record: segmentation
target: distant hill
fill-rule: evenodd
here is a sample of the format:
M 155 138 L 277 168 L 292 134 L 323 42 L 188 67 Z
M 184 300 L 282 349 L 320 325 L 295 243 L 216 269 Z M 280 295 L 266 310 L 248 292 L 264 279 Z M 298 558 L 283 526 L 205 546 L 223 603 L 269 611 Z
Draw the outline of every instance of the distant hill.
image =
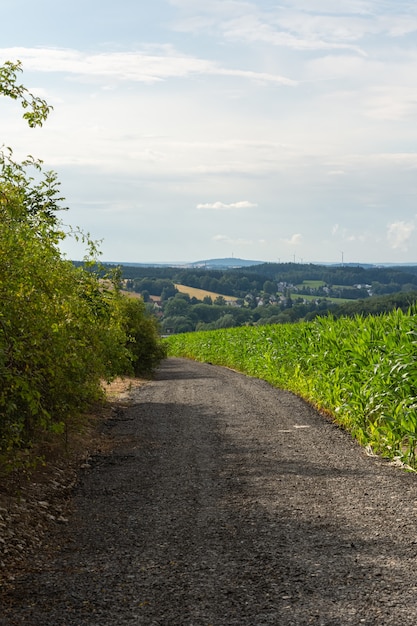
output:
M 211 259 L 190 262 L 159 262 L 151 263 L 137 262 L 103 261 L 104 265 L 113 266 L 148 268 L 180 268 L 205 269 L 209 270 L 212 269 L 223 270 L 245 268 L 263 265 L 269 267 L 281 266 L 283 268 L 291 267 L 300 269 L 310 267 L 320 267 L 350 269 L 358 268 L 369 269 L 387 268 L 416 271 L 417 267 L 417 263 L 380 263 L 376 264 L 368 263 L 339 263 L 327 262 L 303 264 L 299 263 L 276 263 L 254 260 L 249 260 L 232 257 L 227 258 Z M 74 261 L 75 264 L 82 264 L 82 261 Z
M 189 267 L 207 269 L 227 269 L 247 267 L 256 265 L 260 265 L 265 263 L 265 261 L 247 260 L 233 257 L 231 258 L 225 258 L 204 260 L 198 261 L 188 264 Z
M 117 262 L 112 261 L 104 262 L 105 265 L 117 265 L 129 267 L 167 267 L 188 268 L 211 269 L 228 269 L 248 267 L 256 265 L 260 265 L 265 263 L 265 261 L 247 260 L 233 257 L 229 258 L 211 259 L 192 262 L 175 262 L 171 263 L 167 262 L 161 263 L 151 263 Z

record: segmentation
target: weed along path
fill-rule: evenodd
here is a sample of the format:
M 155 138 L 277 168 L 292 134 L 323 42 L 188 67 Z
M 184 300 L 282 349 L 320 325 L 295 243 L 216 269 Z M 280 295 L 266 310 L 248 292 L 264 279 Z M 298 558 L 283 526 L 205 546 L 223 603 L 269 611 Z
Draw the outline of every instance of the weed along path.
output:
M 112 452 L 97 456 L 81 474 L 69 523 L 57 529 L 56 550 L 37 561 L 1 598 L 0 625 L 73 626 L 244 626 L 361 625 L 415 625 L 417 621 L 417 476 L 367 455 L 347 435 L 293 395 L 224 368 L 178 359 L 165 360 L 155 380 L 130 393 L 130 399 L 106 426 L 115 443 Z

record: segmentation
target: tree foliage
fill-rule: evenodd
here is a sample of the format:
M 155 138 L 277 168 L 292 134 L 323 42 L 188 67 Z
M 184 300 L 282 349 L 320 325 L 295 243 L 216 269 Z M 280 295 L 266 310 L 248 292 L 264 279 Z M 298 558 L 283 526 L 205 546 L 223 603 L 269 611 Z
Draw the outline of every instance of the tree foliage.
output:
M 117 375 L 138 373 L 142 375 L 151 373 L 163 355 L 155 322 L 149 319 L 142 303 L 126 299 L 119 290 L 117 274 L 104 277 L 97 260 L 97 247 L 89 238 L 78 231 L 65 229 L 58 215 L 62 201 L 56 173 L 43 171 L 42 162 L 29 157 L 21 163 L 15 162 L 11 149 L 4 149 L 0 158 L 0 462 L 13 463 L 16 450 L 26 448 L 49 433 L 59 433 L 69 430 L 76 417 L 102 395 L 102 379 L 110 380 Z M 24 87 L 16 84 L 16 74 L 20 69 L 20 64 L 6 63 L 0 70 L 0 94 L 20 100 L 25 111 L 24 117 L 30 126 L 42 125 L 50 109 L 45 102 L 30 95 Z M 68 236 L 81 237 L 87 249 L 85 263 L 77 266 L 63 256 L 59 244 Z
M 165 348 L 159 340 L 159 330 L 155 318 L 147 314 L 143 301 L 136 299 L 122 297 L 121 304 L 123 324 L 123 329 L 126 336 L 126 345 L 128 349 L 131 362 L 131 366 L 134 374 L 138 377 L 151 375 L 160 362 L 166 355 Z
M 19 60 L 18 62 L 6 61 L 0 68 L 0 94 L 11 98 L 20 101 L 21 105 L 24 110 L 23 118 L 25 119 L 30 127 L 42 126 L 46 120 L 52 108 L 45 100 L 32 94 L 25 86 L 17 82 L 17 76 L 22 70 L 22 64 Z

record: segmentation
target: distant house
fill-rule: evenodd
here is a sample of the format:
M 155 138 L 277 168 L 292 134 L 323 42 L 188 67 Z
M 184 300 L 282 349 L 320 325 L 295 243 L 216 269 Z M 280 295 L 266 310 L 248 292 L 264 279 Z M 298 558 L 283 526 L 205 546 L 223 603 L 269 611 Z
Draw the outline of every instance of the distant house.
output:
M 160 296 L 156 296 L 150 295 L 149 297 L 149 301 L 153 303 L 155 307 L 162 308 L 162 303 L 161 298 Z

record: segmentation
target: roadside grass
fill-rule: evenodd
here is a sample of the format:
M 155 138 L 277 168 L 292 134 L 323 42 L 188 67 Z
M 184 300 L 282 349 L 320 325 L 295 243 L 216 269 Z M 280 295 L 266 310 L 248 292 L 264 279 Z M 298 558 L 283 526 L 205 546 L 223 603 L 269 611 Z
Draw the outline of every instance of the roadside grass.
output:
M 243 327 L 170 336 L 167 341 L 169 355 L 186 357 L 232 368 L 254 377 L 261 378 L 276 386 L 292 391 L 305 399 L 351 433 L 361 445 L 366 446 L 375 453 L 401 462 L 410 467 L 417 468 L 417 323 L 416 308 L 405 313 L 400 310 L 378 316 L 357 316 L 353 318 L 317 318 L 313 322 L 255 327 Z

